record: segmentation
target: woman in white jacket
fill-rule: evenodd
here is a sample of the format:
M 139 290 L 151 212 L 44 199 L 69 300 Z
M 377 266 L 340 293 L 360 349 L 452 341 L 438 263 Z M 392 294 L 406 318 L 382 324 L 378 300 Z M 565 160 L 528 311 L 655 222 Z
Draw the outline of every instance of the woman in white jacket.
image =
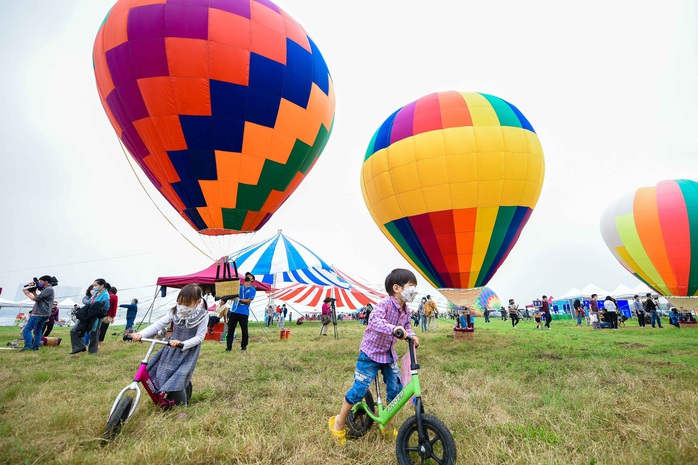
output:
M 618 330 L 618 311 L 617 306 L 615 300 L 612 296 L 607 296 L 604 302 L 604 307 L 606 314 L 607 321 L 611 324 L 611 328 L 614 330 Z

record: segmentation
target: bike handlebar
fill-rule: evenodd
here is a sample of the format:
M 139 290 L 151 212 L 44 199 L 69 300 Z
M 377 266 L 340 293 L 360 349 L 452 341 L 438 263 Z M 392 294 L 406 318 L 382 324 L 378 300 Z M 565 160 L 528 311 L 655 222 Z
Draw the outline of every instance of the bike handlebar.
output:
M 169 345 L 169 342 L 156 339 L 144 338 L 143 338 L 138 342 L 146 342 L 164 345 Z M 131 341 L 132 339 L 132 335 L 130 334 L 124 334 L 123 339 L 125 341 Z M 183 349 L 185 345 L 181 342 L 177 344 L 176 348 Z

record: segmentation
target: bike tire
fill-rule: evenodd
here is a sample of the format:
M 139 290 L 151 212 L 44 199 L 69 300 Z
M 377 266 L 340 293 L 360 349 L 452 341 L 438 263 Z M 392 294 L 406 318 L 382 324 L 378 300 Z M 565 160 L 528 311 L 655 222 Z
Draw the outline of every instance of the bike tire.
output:
M 399 465 L 420 465 L 433 464 L 452 465 L 456 463 L 456 445 L 450 430 L 443 422 L 434 416 L 422 414 L 421 418 L 426 437 L 426 441 L 420 445 L 416 416 L 410 417 L 400 428 L 396 441 L 396 453 Z
M 110 416 L 107 422 L 107 426 L 103 438 L 102 443 L 105 444 L 114 440 L 120 431 L 127 419 L 130 411 L 133 400 L 133 398 L 129 396 L 124 396 L 119 401 L 116 407 Z
M 373 419 L 367 415 L 365 409 L 360 409 L 355 412 L 350 412 L 347 417 L 346 423 L 347 429 L 350 435 L 357 438 L 364 436 L 370 429 L 373 423 Z M 375 406 L 372 394 L 368 389 L 363 399 L 371 413 L 375 414 Z

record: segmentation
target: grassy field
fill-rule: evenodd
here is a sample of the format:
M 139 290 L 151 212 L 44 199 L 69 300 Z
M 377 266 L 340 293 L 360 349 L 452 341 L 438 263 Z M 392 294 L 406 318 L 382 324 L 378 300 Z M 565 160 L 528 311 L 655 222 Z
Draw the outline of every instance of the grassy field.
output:
M 65 338 L 60 346 L 29 353 L 0 349 L 0 462 L 11 464 L 57 463 L 68 464 L 204 464 L 227 463 L 252 464 L 396 464 L 394 440 L 383 439 L 376 428 L 363 438 L 338 447 L 327 430 L 327 418 L 337 413 L 350 383 L 364 327 L 355 322 L 341 322 L 338 339 L 318 336 L 318 323 L 290 324 L 291 340 L 280 341 L 275 330 L 266 339 L 258 326 L 252 329 L 249 351 L 224 352 L 224 345 L 206 341 L 193 378 L 194 390 L 191 406 L 166 412 L 156 409 L 146 396 L 116 441 L 104 447 L 99 444 L 113 399 L 131 379 L 148 346 L 120 341 L 110 334 L 97 355 L 71 355 L 67 328 L 56 328 L 53 335 Z M 554 321 L 552 331 L 536 331 L 532 322 L 523 321 L 516 330 L 498 319 L 485 326 L 479 318 L 474 341 L 456 342 L 451 335 L 451 321 L 439 320 L 439 331 L 419 334 L 422 344 L 418 352 L 425 410 L 445 422 L 453 432 L 458 450 L 458 464 L 698 464 L 698 330 L 669 328 L 642 330 L 630 322 L 619 331 L 592 331 L 589 327 L 577 328 L 572 321 Z M 16 337 L 17 328 L 0 327 L 0 348 Z M 397 427 L 412 414 L 407 405 L 397 416 Z M 399 355 L 407 345 L 400 343 Z

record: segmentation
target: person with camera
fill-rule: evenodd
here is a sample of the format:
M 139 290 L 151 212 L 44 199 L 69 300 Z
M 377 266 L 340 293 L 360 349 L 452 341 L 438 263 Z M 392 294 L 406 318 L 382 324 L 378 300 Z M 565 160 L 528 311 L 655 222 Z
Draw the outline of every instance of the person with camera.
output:
M 24 347 L 20 351 L 39 350 L 43 329 L 51 314 L 52 306 L 55 296 L 55 292 L 53 288 L 54 283 L 57 284 L 54 276 L 45 275 L 40 278 L 25 286 L 22 293 L 27 297 L 35 302 L 28 321 L 22 331 L 22 335 L 24 340 Z
M 247 271 L 244 280 L 244 286 L 240 288 L 239 295 L 228 314 L 228 333 L 226 339 L 226 351 L 231 351 L 236 327 L 239 322 L 240 324 L 242 336 L 241 343 L 241 350 L 243 351 L 247 349 L 249 337 L 248 332 L 249 308 L 256 295 L 256 290 L 252 285 L 255 279 L 254 275 Z

